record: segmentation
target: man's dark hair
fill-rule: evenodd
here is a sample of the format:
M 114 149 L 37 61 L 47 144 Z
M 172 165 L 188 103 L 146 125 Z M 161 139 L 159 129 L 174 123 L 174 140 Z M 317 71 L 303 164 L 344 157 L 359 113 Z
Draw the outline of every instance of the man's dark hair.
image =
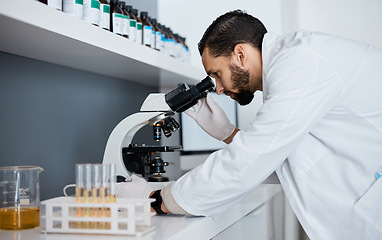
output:
M 210 53 L 212 57 L 225 56 L 229 56 L 233 52 L 235 45 L 242 43 L 249 43 L 261 51 L 264 34 L 268 32 L 262 22 L 256 18 L 248 14 L 244 11 L 238 10 L 228 12 L 218 18 L 208 27 L 198 45 L 200 55 L 202 55 L 204 49 L 208 47 Z

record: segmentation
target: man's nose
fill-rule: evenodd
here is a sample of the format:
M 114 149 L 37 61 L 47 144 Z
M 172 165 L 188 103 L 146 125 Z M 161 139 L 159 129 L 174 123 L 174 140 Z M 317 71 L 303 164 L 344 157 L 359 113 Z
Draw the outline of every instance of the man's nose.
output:
M 216 88 L 216 93 L 219 95 L 223 93 L 224 93 L 224 88 L 220 82 L 218 81 L 216 81 L 216 85 L 215 90 Z

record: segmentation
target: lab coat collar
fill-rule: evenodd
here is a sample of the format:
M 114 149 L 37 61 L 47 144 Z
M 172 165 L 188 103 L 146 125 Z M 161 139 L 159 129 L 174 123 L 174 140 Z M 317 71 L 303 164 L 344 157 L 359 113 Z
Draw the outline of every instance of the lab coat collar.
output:
M 263 92 L 263 100 L 265 100 L 267 95 L 265 85 L 265 76 L 269 69 L 270 64 L 272 60 L 279 50 L 279 48 L 276 43 L 279 37 L 279 35 L 275 33 L 266 33 L 264 36 L 263 40 L 262 49 L 262 68 L 263 66 L 262 72 Z
M 268 71 L 269 67 L 271 61 L 278 51 L 279 49 L 276 44 L 277 41 L 279 37 L 279 35 L 274 33 L 266 33 L 264 36 L 262 47 L 262 51 L 263 71 L 263 75 Z

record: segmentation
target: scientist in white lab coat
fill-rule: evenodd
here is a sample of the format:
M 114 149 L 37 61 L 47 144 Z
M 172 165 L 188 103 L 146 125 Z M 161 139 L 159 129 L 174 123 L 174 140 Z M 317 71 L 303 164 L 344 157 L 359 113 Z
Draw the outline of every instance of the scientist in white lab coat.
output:
M 292 207 L 308 236 L 312 239 L 338 240 L 347 239 L 382 239 L 382 180 L 379 176 L 382 170 L 382 50 L 366 44 L 315 32 L 299 31 L 280 36 L 268 32 L 259 20 L 241 11 L 237 10 L 222 15 L 208 27 L 198 46 L 206 73 L 216 80 L 216 90 L 218 94 L 224 93 L 242 105 L 250 103 L 255 91 L 263 91 L 264 102 L 255 119 L 246 129 L 240 131 L 231 124 L 223 112 L 213 101 L 211 97 L 199 100 L 198 104 L 186 112 L 210 135 L 229 144 L 224 149 L 214 152 L 204 163 L 160 191 L 152 192 L 144 180 L 134 176 L 131 181 L 120 186 L 119 196 L 130 197 L 146 197 L 151 196 L 163 201 L 160 207 L 155 207 L 157 213 L 187 214 L 217 217 L 275 172 Z

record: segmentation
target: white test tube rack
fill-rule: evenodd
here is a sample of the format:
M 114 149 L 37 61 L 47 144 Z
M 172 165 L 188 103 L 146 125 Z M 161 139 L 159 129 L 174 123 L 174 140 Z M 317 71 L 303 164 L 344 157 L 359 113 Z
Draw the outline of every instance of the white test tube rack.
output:
M 128 199 L 118 198 L 116 203 L 77 203 L 75 197 L 56 197 L 58 198 L 49 199 L 41 202 L 41 215 L 40 228 L 42 233 L 71 233 L 94 234 L 134 235 L 139 237 L 151 231 L 155 229 L 151 224 L 151 217 L 156 214 L 151 212 L 150 203 L 156 200 L 152 199 Z M 97 208 L 108 209 L 110 213 L 109 216 L 103 217 L 94 217 L 76 216 L 76 208 L 90 208 L 92 209 Z M 101 228 L 86 228 L 78 227 L 79 223 L 89 223 L 90 226 L 93 223 L 97 223 L 104 226 L 109 226 L 109 229 Z

